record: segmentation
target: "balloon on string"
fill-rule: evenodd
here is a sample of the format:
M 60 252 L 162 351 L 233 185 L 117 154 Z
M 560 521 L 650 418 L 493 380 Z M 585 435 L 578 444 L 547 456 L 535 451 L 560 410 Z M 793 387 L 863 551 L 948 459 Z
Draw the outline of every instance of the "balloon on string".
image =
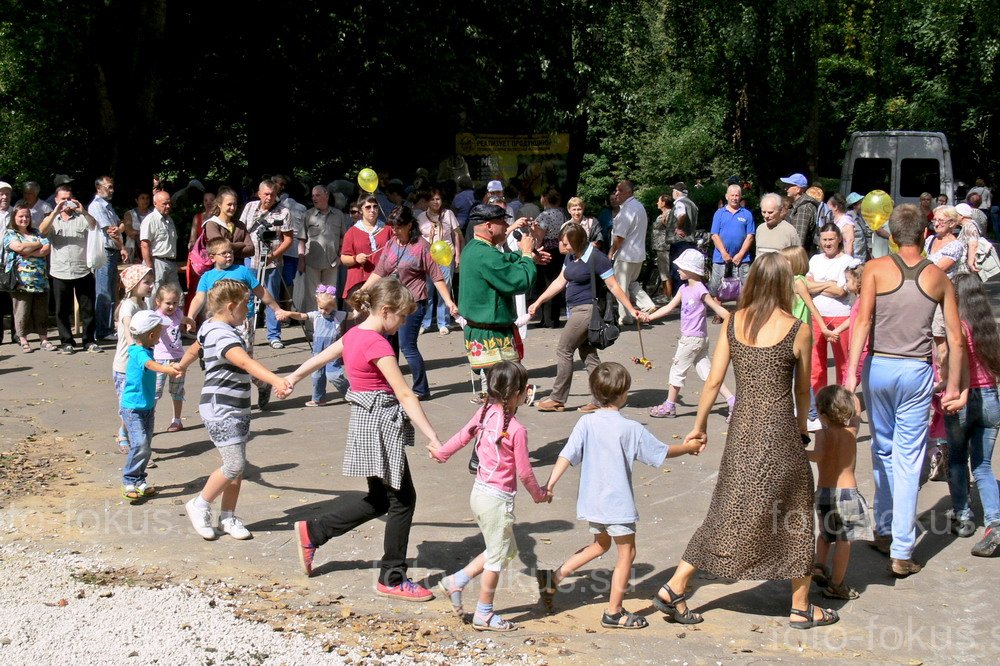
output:
M 367 192 L 372 193 L 377 189 L 378 183 L 378 177 L 374 170 L 370 168 L 364 168 L 359 172 L 357 180 L 360 187 Z
M 867 193 L 860 205 L 861 215 L 871 230 L 875 231 L 882 227 L 888 220 L 894 208 L 894 203 L 889 194 L 881 190 L 874 190 Z
M 453 251 L 451 246 L 446 242 L 442 240 L 437 240 L 430 246 L 430 254 L 433 261 L 442 266 L 450 266 L 453 258 Z

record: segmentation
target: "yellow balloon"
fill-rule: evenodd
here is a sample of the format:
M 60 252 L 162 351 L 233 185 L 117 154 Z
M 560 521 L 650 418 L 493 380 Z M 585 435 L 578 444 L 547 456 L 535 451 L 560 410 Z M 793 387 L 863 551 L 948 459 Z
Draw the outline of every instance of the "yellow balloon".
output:
M 378 177 L 374 170 L 370 168 L 364 168 L 359 172 L 357 180 L 361 188 L 367 192 L 372 193 L 378 188 Z
M 861 215 L 872 231 L 875 231 L 882 227 L 888 220 L 894 208 L 894 203 L 889 194 L 881 190 L 874 190 L 867 193 L 861 203 Z
M 446 242 L 442 240 L 437 240 L 430 246 L 430 254 L 432 259 L 438 264 L 442 266 L 450 266 L 453 258 L 453 251 L 451 246 Z

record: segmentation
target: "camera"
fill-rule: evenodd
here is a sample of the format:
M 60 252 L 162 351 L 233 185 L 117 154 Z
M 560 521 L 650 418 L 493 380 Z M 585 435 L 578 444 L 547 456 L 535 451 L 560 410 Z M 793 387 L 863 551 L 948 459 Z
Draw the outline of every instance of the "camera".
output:
M 511 234 L 515 239 L 515 240 L 519 242 L 525 234 L 525 230 L 519 228 L 512 231 Z
M 255 233 L 260 243 L 270 243 L 276 240 L 278 235 L 276 230 L 267 225 L 259 225 L 255 231 Z
M 66 200 L 64 204 L 64 209 L 67 210 L 71 210 L 76 209 L 77 205 L 71 200 Z

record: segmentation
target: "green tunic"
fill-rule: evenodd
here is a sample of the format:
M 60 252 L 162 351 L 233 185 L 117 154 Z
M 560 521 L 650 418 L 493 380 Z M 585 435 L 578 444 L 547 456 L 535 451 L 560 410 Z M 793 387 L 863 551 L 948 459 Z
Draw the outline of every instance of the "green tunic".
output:
M 460 315 L 468 321 L 464 331 L 466 350 L 472 369 L 488 367 L 505 360 L 520 360 L 520 355 L 516 348 L 514 322 L 517 316 L 513 296 L 530 290 L 536 275 L 536 268 L 533 260 L 519 253 L 502 253 L 493 245 L 477 237 L 463 250 L 461 256 L 458 306 Z M 488 329 L 476 324 L 488 325 Z

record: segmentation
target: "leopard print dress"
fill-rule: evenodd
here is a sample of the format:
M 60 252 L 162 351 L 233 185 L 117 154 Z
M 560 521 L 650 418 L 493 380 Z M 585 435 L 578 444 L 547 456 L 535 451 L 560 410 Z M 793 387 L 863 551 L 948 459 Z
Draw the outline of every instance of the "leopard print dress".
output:
M 736 400 L 715 488 L 707 517 L 690 541 L 683 558 L 695 567 L 729 579 L 752 580 L 792 579 L 810 574 L 814 555 L 813 477 L 802 443 L 793 409 L 792 375 L 795 366 L 794 341 L 800 322 L 796 322 L 782 341 L 772 347 L 754 347 L 739 343 L 730 317 L 727 333 L 736 382 Z

